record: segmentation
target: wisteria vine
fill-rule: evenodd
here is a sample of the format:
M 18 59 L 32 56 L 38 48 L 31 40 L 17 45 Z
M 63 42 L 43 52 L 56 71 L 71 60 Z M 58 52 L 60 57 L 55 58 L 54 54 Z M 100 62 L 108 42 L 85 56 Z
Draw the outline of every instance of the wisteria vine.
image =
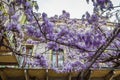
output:
M 51 50 L 55 50 L 56 51 L 60 49 L 65 49 L 66 51 L 67 57 L 65 57 L 69 60 L 64 61 L 63 65 L 61 69 L 54 67 L 50 67 L 57 72 L 67 72 L 78 71 L 84 70 L 84 75 L 91 68 L 100 68 L 100 63 L 104 64 L 106 68 L 107 67 L 112 67 L 116 68 L 120 66 L 120 62 L 119 58 L 120 54 L 120 10 L 118 9 L 114 12 L 114 8 L 119 8 L 119 6 L 115 7 L 113 5 L 111 1 L 109 0 L 91 0 L 93 3 L 94 8 L 93 11 L 93 15 L 88 12 L 87 12 L 83 15 L 81 19 L 71 19 L 70 17 L 70 13 L 63 10 L 62 14 L 60 16 L 56 15 L 54 17 L 48 18 L 46 13 L 42 13 L 42 15 L 39 15 L 33 11 L 33 8 L 38 9 L 39 8 L 36 1 L 32 0 L 17 0 L 9 1 L 11 0 L 3 1 L 5 0 L 0 0 L 0 46 L 4 46 L 10 49 L 15 55 L 24 56 L 25 54 L 24 55 L 20 53 L 20 50 L 18 50 L 18 43 L 23 44 L 23 41 L 24 42 L 35 45 L 40 44 L 45 44 L 44 48 L 47 48 L 47 51 L 43 52 L 44 53 Z M 27 55 L 28 60 L 27 64 L 32 65 L 32 67 L 39 67 L 48 68 L 48 60 L 44 55 L 39 52 L 34 56 Z M 12 32 L 14 36 L 14 40 L 13 43 L 15 44 L 14 46 L 3 44 L 3 40 L 6 36 L 5 32 L 8 33 L 8 32 Z M 116 20 L 116 22 L 108 22 L 111 17 L 111 16 L 115 16 Z M 21 21 L 21 15 L 23 15 L 25 19 L 25 22 Z M 89 0 L 85 0 L 88 2 L 89 4 Z M 79 74 L 78 77 L 79 78 L 81 74 Z M 33 40 L 29 40 L 29 38 L 31 39 Z M 32 60 L 31 62 L 31 58 L 33 58 Z M 107 15 L 104 14 L 106 13 Z

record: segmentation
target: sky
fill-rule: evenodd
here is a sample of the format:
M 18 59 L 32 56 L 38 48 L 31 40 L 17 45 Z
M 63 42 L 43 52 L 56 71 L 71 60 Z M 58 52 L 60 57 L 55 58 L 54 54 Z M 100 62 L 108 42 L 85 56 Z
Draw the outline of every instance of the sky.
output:
M 54 16 L 55 14 L 60 15 L 62 14 L 62 10 L 65 10 L 70 13 L 70 17 L 73 18 L 79 18 L 80 19 L 83 14 L 87 11 L 91 13 L 92 13 L 93 5 L 92 7 L 92 3 L 91 0 L 89 4 L 87 4 L 86 0 L 35 0 L 38 2 L 39 8 L 38 12 L 43 13 L 43 12 L 47 13 L 48 17 Z M 120 5 L 120 0 L 110 0 L 112 1 L 114 5 Z

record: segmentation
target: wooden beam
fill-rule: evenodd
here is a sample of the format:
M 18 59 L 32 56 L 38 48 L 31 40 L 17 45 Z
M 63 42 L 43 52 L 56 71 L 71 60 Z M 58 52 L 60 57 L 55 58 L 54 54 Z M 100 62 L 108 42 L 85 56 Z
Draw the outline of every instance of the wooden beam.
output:
M 25 80 L 29 80 L 29 76 L 28 71 L 26 68 L 24 71 L 25 76 Z
M 115 77 L 114 76 L 114 80 L 120 80 L 120 74 Z
M 112 80 L 114 76 L 115 73 L 114 70 L 112 70 L 105 76 L 105 80 Z
M 2 71 L 4 70 L 0 70 L 0 75 L 2 79 L 3 80 L 7 80 L 7 78 L 4 72 Z
M 13 55 L 0 55 L 0 65 L 18 65 L 18 63 L 16 57 Z

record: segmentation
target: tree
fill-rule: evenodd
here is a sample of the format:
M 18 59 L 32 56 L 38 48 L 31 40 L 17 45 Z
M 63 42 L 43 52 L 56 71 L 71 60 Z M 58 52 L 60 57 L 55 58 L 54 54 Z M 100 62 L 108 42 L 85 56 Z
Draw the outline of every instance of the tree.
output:
M 81 76 L 82 76 L 87 73 L 90 68 L 94 68 L 98 67 L 95 65 L 100 65 L 97 63 L 104 63 L 108 66 L 116 68 L 120 66 L 120 58 L 119 60 L 120 51 L 120 10 L 118 9 L 114 11 L 114 8 L 118 8 L 120 6 L 113 6 L 112 2 L 109 0 L 92 0 L 94 8 L 93 10 L 93 14 L 89 14 L 89 12 L 86 12 L 83 16 L 81 20 L 81 22 L 77 23 L 77 20 L 71 20 L 70 18 L 70 14 L 64 10 L 62 15 L 58 18 L 57 16 L 51 17 L 53 18 L 48 18 L 46 13 L 42 13 L 42 18 L 43 22 L 41 23 L 40 19 L 37 13 L 33 12 L 33 10 L 34 6 L 38 10 L 38 6 L 36 2 L 31 0 L 32 1 L 26 0 L 18 0 L 8 1 L 0 0 L 1 1 L 0 10 L 0 45 L 9 48 L 12 52 L 16 54 L 16 55 L 23 56 L 20 52 L 18 48 L 19 44 L 23 44 L 23 42 L 26 42 L 26 37 L 28 36 L 36 41 L 32 41 L 28 40 L 29 43 L 37 41 L 40 44 L 44 43 L 46 46 L 47 50 L 57 50 L 65 48 L 67 51 L 67 55 L 70 59 L 74 59 L 77 61 L 73 62 L 68 61 L 64 63 L 64 66 L 62 70 L 57 70 L 59 69 L 54 68 L 54 70 L 62 72 L 79 71 L 83 70 L 83 73 L 78 75 L 78 80 L 81 74 Z M 41 54 L 37 54 L 36 56 L 31 56 L 27 55 L 28 57 L 32 57 L 36 60 L 31 64 L 42 66 L 47 68 L 46 58 L 45 60 Z M 5 33 L 9 33 L 7 32 L 12 32 L 14 36 L 14 46 L 8 45 L 3 44 L 3 38 L 7 36 L 6 35 Z M 117 17 L 116 18 L 116 22 L 108 22 L 108 20 L 113 16 Z M 64 21 L 64 25 L 57 25 L 57 29 L 56 27 L 56 23 L 60 20 Z M 25 21 L 20 21 L 19 16 L 20 18 L 21 14 L 25 16 Z M 114 27 L 110 27 L 110 30 L 107 26 L 110 24 Z M 88 2 L 89 4 L 89 0 L 85 0 Z M 80 62 L 84 60 L 84 63 Z M 77 24 L 78 26 L 74 25 Z M 44 64 L 41 63 L 46 63 Z

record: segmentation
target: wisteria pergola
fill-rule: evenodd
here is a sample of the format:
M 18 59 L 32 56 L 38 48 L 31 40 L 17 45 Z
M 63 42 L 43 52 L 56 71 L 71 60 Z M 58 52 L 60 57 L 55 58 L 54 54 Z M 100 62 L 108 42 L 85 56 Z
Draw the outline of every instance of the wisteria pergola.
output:
M 107 68 L 112 68 L 109 73 L 114 73 L 113 69 L 119 69 L 120 65 L 120 11 L 119 6 L 113 6 L 112 2 L 109 0 L 91 0 L 93 3 L 94 8 L 93 10 L 93 14 L 89 14 L 89 12 L 87 12 L 83 15 L 81 19 L 72 19 L 70 18 L 70 14 L 64 10 L 63 9 L 62 15 L 49 18 L 48 18 L 46 13 L 42 13 L 42 15 L 41 16 L 33 11 L 33 8 L 38 9 L 38 6 L 36 1 L 32 0 L 0 0 L 0 43 L 1 51 L 0 53 L 5 52 L 3 49 L 7 50 L 6 52 L 12 52 L 12 55 L 17 56 L 25 56 L 29 58 L 33 58 L 33 62 L 32 62 L 28 60 L 26 64 L 33 65 L 34 65 L 48 69 L 48 65 L 47 60 L 41 53 L 32 56 L 25 54 L 21 54 L 25 51 L 24 48 L 21 50 L 20 45 L 24 45 L 26 43 L 42 44 L 44 43 L 47 50 L 47 51 L 51 50 L 55 50 L 56 51 L 60 49 L 67 49 L 67 56 L 71 59 L 75 56 L 76 56 L 80 55 L 79 59 L 75 57 L 76 61 L 72 62 L 68 61 L 64 62 L 63 69 L 60 70 L 53 67 L 50 69 L 52 69 L 59 73 L 59 72 L 63 73 L 70 72 L 79 72 L 77 75 L 77 80 L 87 80 L 86 76 L 90 73 L 90 69 L 97 69 L 96 65 L 100 64 L 98 63 L 103 63 L 107 65 Z M 117 21 L 109 22 L 109 19 L 114 16 L 116 20 Z M 56 24 L 60 22 L 64 23 L 65 24 L 60 24 L 58 25 Z M 8 35 L 12 33 L 12 40 L 10 39 L 11 35 Z M 32 38 L 32 41 L 28 40 L 28 38 Z M 16 62 L 14 62 L 14 64 L 19 64 Z M 85 0 L 88 2 L 89 4 L 89 0 Z M 2 61 L 2 55 L 0 55 Z M 84 63 L 82 63 L 82 60 L 84 60 Z

